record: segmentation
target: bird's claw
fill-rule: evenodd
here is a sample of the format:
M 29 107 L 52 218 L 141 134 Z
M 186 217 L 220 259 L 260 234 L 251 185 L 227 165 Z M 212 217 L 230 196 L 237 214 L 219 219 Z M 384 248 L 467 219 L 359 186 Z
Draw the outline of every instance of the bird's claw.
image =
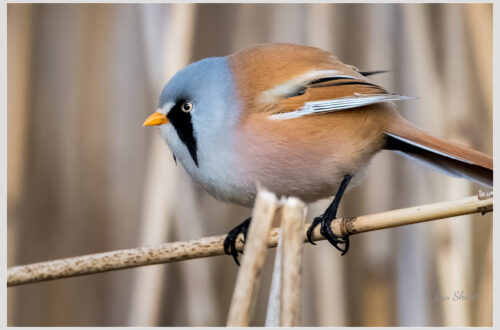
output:
M 316 245 L 317 244 L 313 242 L 312 237 L 313 232 L 315 228 L 319 223 L 320 225 L 323 215 L 320 216 L 316 217 L 315 217 L 311 225 L 307 231 L 307 236 L 308 240 L 312 245 Z
M 313 219 L 312 223 L 307 232 L 307 237 L 310 243 L 315 244 L 312 240 L 312 234 L 315 227 L 321 223 L 320 232 L 336 249 L 340 251 L 342 256 L 346 254 L 349 248 L 349 236 L 341 237 L 336 235 L 331 229 L 331 225 L 332 219 L 326 216 L 322 215 Z M 344 244 L 344 247 L 339 246 L 339 244 Z
M 243 242 L 245 242 L 247 234 L 248 229 L 250 224 L 251 218 L 248 218 L 229 232 L 226 237 L 223 244 L 225 253 L 232 256 L 236 264 L 240 266 L 238 259 L 238 251 L 236 248 L 236 242 L 239 235 L 241 232 L 243 235 Z

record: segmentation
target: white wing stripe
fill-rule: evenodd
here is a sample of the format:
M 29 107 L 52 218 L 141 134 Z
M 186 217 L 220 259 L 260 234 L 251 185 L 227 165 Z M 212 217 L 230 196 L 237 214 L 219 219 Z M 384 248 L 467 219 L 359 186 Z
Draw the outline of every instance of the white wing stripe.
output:
M 360 95 L 353 97 L 347 97 L 329 100 L 308 102 L 301 108 L 295 111 L 270 115 L 270 119 L 277 120 L 283 120 L 302 117 L 302 116 L 315 113 L 336 111 L 354 108 L 372 104 L 391 101 L 412 99 L 412 97 L 392 94 L 385 94 L 381 95 L 365 95 L 367 96 Z

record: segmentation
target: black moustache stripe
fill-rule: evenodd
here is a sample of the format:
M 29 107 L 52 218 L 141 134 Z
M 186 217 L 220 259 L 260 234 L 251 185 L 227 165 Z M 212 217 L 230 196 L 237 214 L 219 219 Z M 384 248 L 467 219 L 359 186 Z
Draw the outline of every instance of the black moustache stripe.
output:
M 197 167 L 199 166 L 198 162 L 197 153 L 197 141 L 194 135 L 194 127 L 193 129 L 191 114 L 183 112 L 180 108 L 182 102 L 171 109 L 167 116 L 169 120 L 174 127 L 180 139 L 187 148 L 194 162 Z

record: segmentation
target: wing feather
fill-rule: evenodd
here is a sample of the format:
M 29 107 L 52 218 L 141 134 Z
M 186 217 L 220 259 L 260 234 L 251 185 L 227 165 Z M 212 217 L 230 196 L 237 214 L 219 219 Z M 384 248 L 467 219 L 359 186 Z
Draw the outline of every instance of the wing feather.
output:
M 377 103 L 410 99 L 410 97 L 402 95 L 390 94 L 362 95 L 361 94 L 353 97 L 348 97 L 326 100 L 306 102 L 304 106 L 297 110 L 288 112 L 276 113 L 269 116 L 272 120 L 281 120 L 297 118 L 307 115 L 316 113 L 329 112 L 344 110 L 355 108 Z
M 272 120 L 283 120 L 297 118 L 307 115 L 318 113 L 329 112 L 351 109 L 378 103 L 412 99 L 411 97 L 395 94 L 391 94 L 381 87 L 368 81 L 366 78 L 361 78 L 349 75 L 342 74 L 338 71 L 324 71 L 310 72 L 302 76 L 308 79 L 296 79 L 291 83 L 287 82 L 263 93 L 267 97 L 262 101 L 277 102 L 280 106 L 273 108 L 277 110 L 269 115 Z M 300 102 L 302 103 L 300 107 L 295 106 Z
M 289 44 L 270 44 L 252 47 L 229 56 L 229 62 L 231 66 L 243 113 L 263 112 L 275 119 L 282 119 L 295 118 L 305 115 L 317 113 L 350 109 L 376 103 L 409 99 L 405 96 L 391 94 L 381 87 L 369 81 L 365 76 L 378 73 L 380 71 L 360 71 L 354 67 L 343 63 L 337 58 L 322 50 L 311 47 Z

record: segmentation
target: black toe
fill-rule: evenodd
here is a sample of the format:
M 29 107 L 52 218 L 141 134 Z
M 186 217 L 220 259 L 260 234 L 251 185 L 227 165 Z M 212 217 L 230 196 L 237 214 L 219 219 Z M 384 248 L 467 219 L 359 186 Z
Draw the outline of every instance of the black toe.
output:
M 224 252 L 227 254 L 232 256 L 236 264 L 240 266 L 238 258 L 238 252 L 236 248 L 236 242 L 239 235 L 241 232 L 243 235 L 243 242 L 245 242 L 247 235 L 248 229 L 250 224 L 251 218 L 248 218 L 240 224 L 231 230 L 227 235 L 224 241 Z
M 335 235 L 331 229 L 331 225 L 332 219 L 326 218 L 321 222 L 321 229 L 320 231 L 323 236 L 338 250 L 343 254 L 340 255 L 344 255 L 347 253 L 349 246 L 349 238 L 348 236 L 342 237 Z M 344 247 L 339 246 L 339 244 L 344 244 Z
M 315 228 L 316 227 L 321 223 L 323 215 L 320 216 L 315 218 L 314 219 L 311 225 L 308 229 L 307 232 L 307 236 L 308 240 L 311 244 L 315 245 L 317 244 L 312 241 L 312 235 Z
M 342 237 L 335 235 L 331 229 L 331 223 L 333 219 L 336 219 L 337 212 L 341 198 L 347 187 L 351 179 L 351 174 L 346 174 L 343 179 L 335 196 L 334 199 L 325 211 L 321 216 L 315 218 L 312 223 L 307 232 L 307 237 L 309 241 L 313 244 L 312 239 L 312 234 L 314 229 L 317 225 L 321 223 L 320 232 L 330 243 L 344 255 L 347 253 L 349 246 L 349 236 Z M 339 244 L 344 244 L 344 248 L 340 247 Z

